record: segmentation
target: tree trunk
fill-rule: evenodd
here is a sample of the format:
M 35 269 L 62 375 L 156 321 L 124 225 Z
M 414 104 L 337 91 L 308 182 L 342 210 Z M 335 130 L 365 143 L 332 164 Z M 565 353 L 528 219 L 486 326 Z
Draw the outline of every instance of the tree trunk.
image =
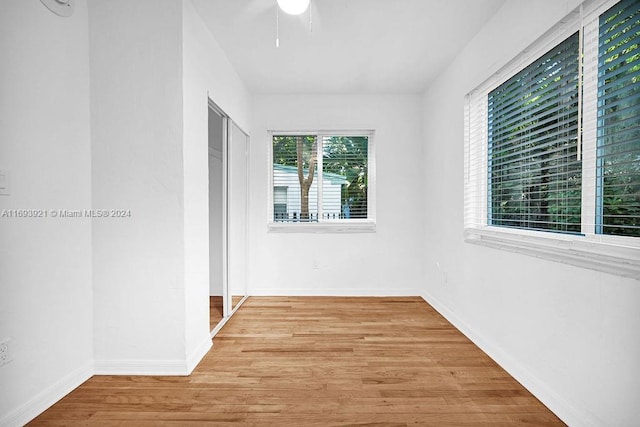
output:
M 304 137 L 299 136 L 296 137 L 297 157 L 297 168 L 300 187 L 301 206 L 300 219 L 306 221 L 310 220 L 309 209 L 309 190 L 312 184 L 314 176 L 317 156 L 317 140 L 314 140 L 312 147 L 311 157 L 309 161 L 309 165 L 307 177 L 304 176 L 304 159 L 303 155 L 304 145 Z

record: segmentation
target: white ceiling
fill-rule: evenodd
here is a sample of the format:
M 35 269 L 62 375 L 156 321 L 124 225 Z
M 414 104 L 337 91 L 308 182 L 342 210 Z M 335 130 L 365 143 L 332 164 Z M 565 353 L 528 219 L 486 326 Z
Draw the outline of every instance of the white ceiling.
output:
M 279 12 L 279 31 L 280 47 L 276 47 L 276 0 L 192 0 L 206 24 L 251 92 L 256 93 L 419 93 L 425 90 L 431 80 L 448 64 L 506 0 L 312 0 L 312 32 L 309 31 L 309 13 L 295 17 Z

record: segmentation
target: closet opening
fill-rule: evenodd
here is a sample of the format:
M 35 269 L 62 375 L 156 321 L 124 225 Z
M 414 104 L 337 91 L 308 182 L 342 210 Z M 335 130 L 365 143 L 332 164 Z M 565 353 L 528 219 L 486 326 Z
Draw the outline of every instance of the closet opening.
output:
M 248 209 L 249 205 L 248 192 L 248 149 L 249 137 L 240 127 L 213 102 L 209 99 L 208 110 L 208 152 L 209 198 L 209 290 L 210 328 L 212 338 L 246 299 L 248 276 L 247 266 L 248 252 Z

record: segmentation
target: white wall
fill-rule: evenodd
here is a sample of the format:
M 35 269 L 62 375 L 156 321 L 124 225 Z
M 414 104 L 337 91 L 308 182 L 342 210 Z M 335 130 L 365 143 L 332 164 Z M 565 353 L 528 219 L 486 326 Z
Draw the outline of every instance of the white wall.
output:
M 11 172 L 11 195 L 0 195 L 0 212 L 5 209 L 91 209 L 90 137 L 89 116 L 89 51 L 86 1 L 78 0 L 73 17 L 62 18 L 53 14 L 38 1 L 3 2 L 0 17 L 0 168 Z M 50 211 L 47 218 L 0 218 L 0 341 L 9 338 L 13 361 L 0 368 L 0 425 L 19 425 L 25 423 L 91 375 L 93 356 L 91 266 L 91 221 L 85 218 L 52 218 Z
M 255 272 L 250 280 L 249 295 L 418 295 L 423 275 L 422 263 L 423 197 L 424 175 L 422 163 L 421 105 L 419 96 L 409 95 L 261 95 L 254 98 L 250 183 L 251 191 L 250 226 L 251 230 L 249 271 Z M 377 228 L 375 233 L 334 233 L 324 234 L 267 232 L 267 223 L 273 208 L 267 205 L 268 185 L 271 168 L 268 162 L 268 150 L 272 147 L 267 130 L 308 130 L 375 129 L 377 199 Z
M 250 101 L 249 93 L 231 65 L 226 56 L 201 19 L 190 0 L 182 0 L 182 24 L 183 122 L 184 190 L 185 275 L 186 341 L 188 349 L 201 348 L 205 335 L 209 337 L 209 254 L 208 129 L 208 97 L 243 128 L 249 131 Z
M 137 1 L 117 0 L 89 2 L 90 43 L 93 204 L 94 208 L 131 210 L 131 218 L 93 220 L 93 251 L 96 372 L 111 373 L 144 372 L 186 373 L 185 323 L 184 196 L 182 129 L 182 4 L 171 0 Z
M 76 0 L 75 14 L 69 18 L 56 17 L 37 1 L 5 3 L 0 19 L 0 167 L 11 174 L 11 195 L 0 197 L 0 209 L 45 209 L 50 217 L 43 219 L 0 218 L 0 342 L 8 338 L 13 361 L 0 368 L 0 425 L 22 425 L 95 373 L 188 374 L 209 348 L 207 249 L 199 252 L 198 244 L 206 243 L 207 222 L 206 131 L 207 93 L 238 121 L 248 128 L 249 95 L 212 37 L 207 32 L 188 1 L 152 0 L 131 2 L 120 0 Z M 51 211 L 92 209 L 130 209 L 131 218 L 51 218 Z M 205 231 L 193 245 L 193 231 Z
M 640 311 L 637 306 L 640 296 L 640 282 L 517 254 L 463 243 L 463 117 L 464 95 L 492 74 L 576 6 L 578 1 L 538 1 L 508 2 L 456 59 L 434 82 L 424 97 L 424 132 L 426 184 L 421 193 L 426 200 L 424 245 L 426 253 L 424 260 L 426 279 L 423 292 L 424 297 L 473 339 L 564 420 L 572 425 L 635 425 L 640 414 L 636 400 L 640 394 Z

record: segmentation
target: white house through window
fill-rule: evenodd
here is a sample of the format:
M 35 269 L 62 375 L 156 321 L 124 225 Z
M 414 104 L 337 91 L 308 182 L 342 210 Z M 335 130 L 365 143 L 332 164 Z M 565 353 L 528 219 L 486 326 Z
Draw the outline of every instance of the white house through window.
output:
M 354 132 L 272 133 L 272 179 L 273 223 L 354 223 L 373 220 L 370 202 L 371 149 L 372 132 Z

